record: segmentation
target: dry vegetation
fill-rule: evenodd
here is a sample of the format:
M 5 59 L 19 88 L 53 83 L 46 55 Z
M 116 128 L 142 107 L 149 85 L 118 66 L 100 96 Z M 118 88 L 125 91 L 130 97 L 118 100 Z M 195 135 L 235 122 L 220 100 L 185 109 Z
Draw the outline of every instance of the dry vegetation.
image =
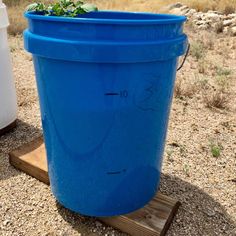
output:
M 191 43 L 191 47 L 190 54 L 188 59 L 189 65 L 188 71 L 192 74 L 191 78 L 183 72 L 177 79 L 175 87 L 175 97 L 184 100 L 191 98 L 197 97 L 205 107 L 213 109 L 229 109 L 229 104 L 232 94 L 232 86 L 235 76 L 235 68 L 234 64 L 228 65 L 226 61 L 226 57 L 235 59 L 234 44 L 234 38 L 231 38 L 232 42 L 223 35 L 219 36 L 214 35 L 214 33 L 208 33 L 203 31 L 196 36 L 196 32 L 191 27 L 187 27 L 187 29 Z M 218 37 L 218 39 L 214 41 L 214 37 Z
M 212 10 L 231 11 L 235 11 L 236 7 L 236 1 L 234 0 L 183 0 L 179 1 L 167 0 L 164 1 L 158 0 L 112 0 L 108 1 L 104 0 L 90 0 L 93 2 L 97 4 L 100 8 L 111 9 L 127 10 L 127 11 L 131 10 L 136 11 L 145 11 L 156 12 L 163 11 L 165 6 L 172 3 L 180 2 L 187 5 L 200 11 L 206 11 L 210 9 Z

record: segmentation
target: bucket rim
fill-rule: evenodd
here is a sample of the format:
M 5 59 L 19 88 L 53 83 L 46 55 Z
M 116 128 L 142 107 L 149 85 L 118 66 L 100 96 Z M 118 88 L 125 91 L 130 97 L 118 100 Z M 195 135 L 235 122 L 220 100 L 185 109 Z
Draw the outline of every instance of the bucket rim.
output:
M 181 15 L 165 14 L 161 14 L 142 12 L 137 12 L 117 11 L 99 11 L 95 12 L 86 13 L 89 15 L 93 14 L 97 15 L 98 14 L 112 14 L 135 16 L 137 17 L 139 15 L 144 17 L 148 17 L 145 19 L 135 19 L 129 18 L 131 19 L 113 18 L 99 18 L 93 17 L 95 18 L 78 17 L 72 18 L 74 17 L 69 17 L 47 16 L 38 14 L 34 12 L 25 12 L 24 15 L 27 19 L 38 20 L 48 21 L 61 22 L 79 23 L 83 23 L 110 24 L 124 24 L 139 25 L 158 24 L 162 24 L 181 23 L 185 22 L 187 19 L 186 17 Z M 157 17 L 156 19 L 153 17 Z
M 62 39 L 47 37 L 41 35 L 37 35 L 25 29 L 23 36 L 24 36 L 24 46 L 26 50 L 34 55 L 50 59 L 69 61 L 76 61 L 92 63 L 137 63 L 142 62 L 163 61 L 178 57 L 184 54 L 186 50 L 188 42 L 187 37 L 185 34 L 177 38 L 167 40 L 144 42 L 124 42 L 90 41 L 83 41 Z

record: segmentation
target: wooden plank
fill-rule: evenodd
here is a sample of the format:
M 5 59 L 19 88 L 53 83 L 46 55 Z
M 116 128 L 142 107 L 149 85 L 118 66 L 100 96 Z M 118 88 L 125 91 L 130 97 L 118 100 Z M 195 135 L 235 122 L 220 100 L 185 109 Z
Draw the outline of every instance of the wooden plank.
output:
M 10 158 L 9 159 L 11 165 L 12 165 L 35 178 L 47 184 L 49 184 L 48 170 L 46 156 L 45 147 L 42 136 L 28 144 L 21 147 L 13 151 L 9 154 Z
M 122 231 L 134 236 L 163 236 L 167 231 L 181 203 L 171 198 L 160 193 L 156 193 L 158 194 L 143 208 L 129 214 L 113 217 L 102 217 L 97 219 L 103 222 Z M 10 158 L 10 163 L 17 168 L 45 183 L 49 185 L 49 180 L 48 173 L 45 146 L 42 138 L 38 138 L 38 139 L 17 149 L 13 151 L 9 154 Z
M 132 213 L 122 216 L 112 217 L 100 219 L 100 220 L 109 225 L 119 229 L 120 230 L 134 236 L 158 236 L 156 235 L 164 236 L 166 233 L 181 203 L 172 199 L 158 192 L 155 198 L 151 202 L 141 209 Z

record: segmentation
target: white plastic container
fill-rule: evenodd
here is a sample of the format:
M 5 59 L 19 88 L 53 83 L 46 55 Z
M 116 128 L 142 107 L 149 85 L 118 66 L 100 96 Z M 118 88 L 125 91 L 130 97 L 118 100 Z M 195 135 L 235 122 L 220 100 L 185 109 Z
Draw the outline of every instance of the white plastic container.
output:
M 0 0 L 0 134 L 1 134 L 14 126 L 17 115 L 16 94 L 14 84 L 10 54 L 7 38 L 7 28 L 9 24 L 6 7 L 2 2 L 2 0 Z

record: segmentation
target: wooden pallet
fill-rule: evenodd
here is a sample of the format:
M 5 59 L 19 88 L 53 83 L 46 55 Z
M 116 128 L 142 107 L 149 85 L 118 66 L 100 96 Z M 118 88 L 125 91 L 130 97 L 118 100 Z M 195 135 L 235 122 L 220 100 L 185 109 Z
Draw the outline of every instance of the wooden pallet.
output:
M 153 200 L 143 208 L 130 214 L 113 217 L 97 218 L 101 221 L 122 231 L 134 236 L 155 236 L 164 235 L 168 229 L 178 209 L 180 202 L 173 199 L 158 192 Z M 49 180 L 47 166 L 45 147 L 42 137 L 38 139 L 33 141 L 33 142 L 23 146 L 16 150 L 10 153 L 10 163 L 15 167 L 43 182 L 49 185 Z

